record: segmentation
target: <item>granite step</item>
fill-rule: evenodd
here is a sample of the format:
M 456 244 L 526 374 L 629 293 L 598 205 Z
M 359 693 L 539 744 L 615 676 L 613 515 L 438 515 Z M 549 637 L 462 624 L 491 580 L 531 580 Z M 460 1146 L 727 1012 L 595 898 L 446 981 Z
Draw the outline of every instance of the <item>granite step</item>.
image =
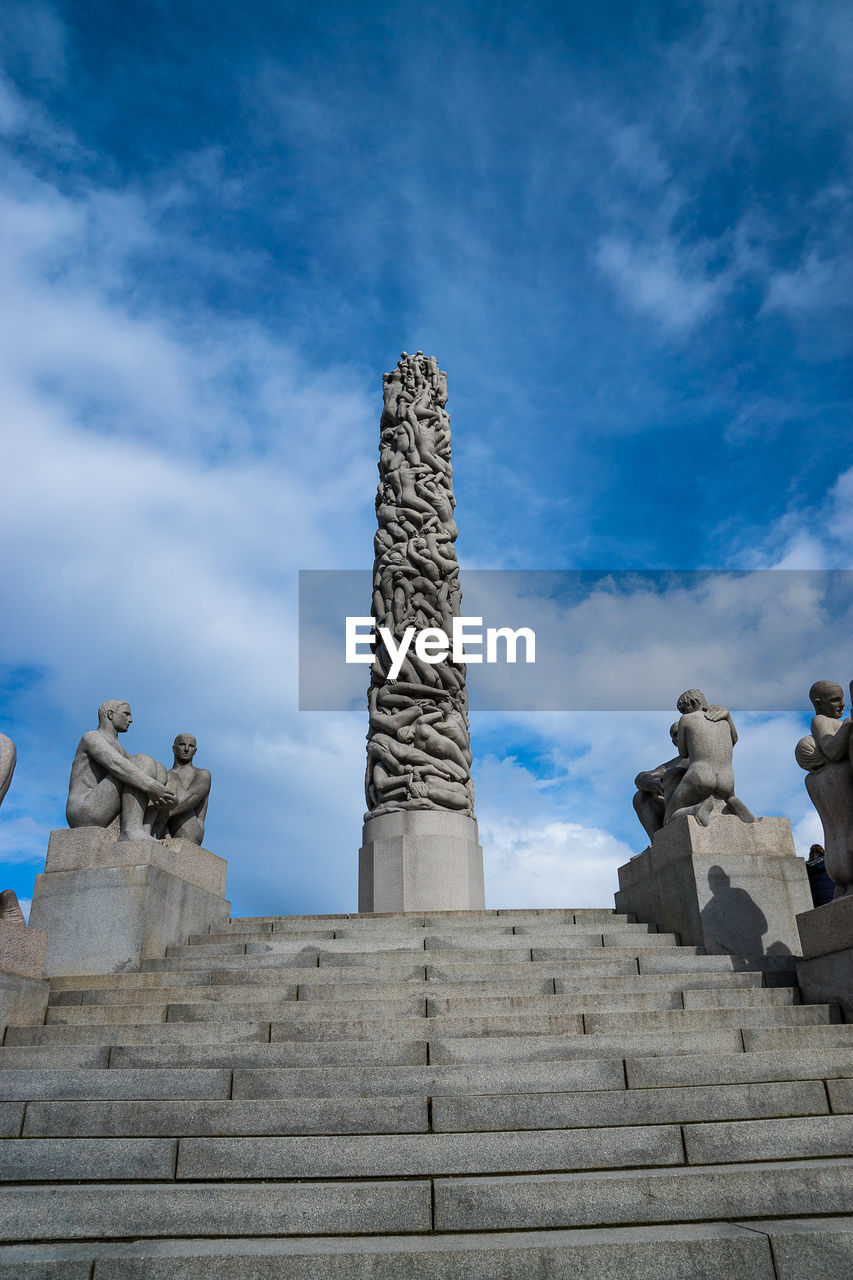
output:
M 748 1228 L 736 1223 L 707 1223 L 494 1233 L 487 1232 L 316 1240 L 261 1237 L 215 1241 L 172 1239 L 126 1242 L 119 1250 L 107 1243 L 5 1246 L 0 1249 L 0 1277 L 47 1276 L 39 1267 L 52 1264 L 63 1269 L 49 1272 L 55 1280 L 236 1280 L 399 1280 L 403 1275 L 410 1280 L 517 1280 L 521 1276 L 559 1277 L 563 1280 L 659 1280 L 665 1276 L 710 1280 L 795 1280 L 846 1275 L 853 1255 L 853 1218 L 834 1217 L 820 1220 L 796 1218 L 751 1221 Z
M 176 975 L 178 982 L 170 986 L 168 973 L 111 975 L 112 981 L 100 980 L 89 983 L 82 979 L 51 979 L 49 1004 L 129 1003 L 163 999 L 197 999 L 245 1000 L 247 985 L 262 990 L 253 992 L 253 997 L 268 998 L 284 985 L 298 984 L 297 999 L 339 999 L 405 995 L 424 984 L 429 994 L 466 994 L 473 983 L 467 974 L 446 973 L 432 966 L 419 966 L 404 978 L 382 976 L 367 982 L 361 972 L 346 970 L 330 979 L 326 970 L 280 969 L 234 975 L 229 971 L 202 974 L 196 982 L 194 973 Z M 476 984 L 475 995 L 486 981 L 490 994 L 541 993 L 546 987 L 558 994 L 593 991 L 640 992 L 693 990 L 726 991 L 763 989 L 763 974 L 751 972 L 660 974 L 638 974 L 636 967 L 630 974 L 578 973 L 570 968 L 553 966 L 534 969 L 528 964 L 518 971 L 495 966 Z M 139 976 L 150 980 L 142 984 L 125 980 Z
M 587 1172 L 340 1180 L 264 1181 L 261 1196 L 254 1181 L 122 1183 L 45 1183 L 37 1197 L 29 1185 L 8 1186 L 0 1199 L 0 1241 L 124 1240 L 181 1234 L 194 1237 L 363 1235 L 368 1234 L 532 1230 L 725 1220 L 739 1221 L 796 1216 L 806 1203 L 814 1216 L 847 1214 L 853 1161 L 841 1157 L 737 1164 L 601 1170 Z M 240 1140 L 188 1139 L 187 1144 L 235 1142 Z
M 98 1091 L 94 1100 L 29 1101 L 20 1128 L 6 1137 L 36 1137 L 279 1136 L 353 1134 L 463 1133 L 682 1124 L 824 1116 L 830 1113 L 822 1081 L 803 1082 L 688 1088 L 459 1096 L 434 1095 L 431 1099 L 408 1092 L 405 1096 L 257 1099 L 202 1098 L 182 1101 L 160 1098 L 105 1100 L 106 1094 Z M 850 1108 L 833 1112 L 851 1122 Z

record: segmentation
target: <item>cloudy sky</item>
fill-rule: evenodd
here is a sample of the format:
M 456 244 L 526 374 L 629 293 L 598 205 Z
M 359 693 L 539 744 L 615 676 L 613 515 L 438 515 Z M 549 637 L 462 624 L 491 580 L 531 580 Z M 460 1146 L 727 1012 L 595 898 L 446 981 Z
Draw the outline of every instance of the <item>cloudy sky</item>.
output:
M 234 914 L 355 909 L 365 714 L 297 711 L 297 570 L 370 566 L 381 375 L 404 349 L 433 352 L 448 371 L 463 584 L 465 569 L 742 570 L 849 569 L 853 521 L 851 398 L 853 10 L 846 0 L 647 0 L 437 4 L 94 0 L 6 0 L 0 18 L 0 421 L 0 610 L 0 728 L 18 742 L 19 767 L 0 817 L 3 884 L 29 899 L 51 827 L 62 826 L 69 760 L 103 698 L 127 698 L 135 717 L 125 745 L 166 758 L 176 731 L 193 731 L 214 778 L 206 844 L 227 859 Z M 611 905 L 616 866 L 646 843 L 631 808 L 633 774 L 668 757 L 670 711 L 488 712 L 471 707 L 475 778 L 490 905 Z M 853 667 L 826 669 L 833 579 L 780 575 L 761 620 L 745 609 L 740 632 L 697 650 L 695 683 L 738 712 L 737 790 L 755 811 L 790 816 L 801 850 L 819 835 L 791 750 L 806 726 L 810 678 L 850 679 Z M 587 660 L 602 647 L 656 685 L 672 660 L 668 619 L 599 600 L 574 621 L 573 648 Z M 725 573 L 701 594 L 702 616 L 737 618 Z M 751 701 L 745 660 L 759 673 L 780 673 Z M 848 608 L 832 620 L 835 639 L 851 633 Z

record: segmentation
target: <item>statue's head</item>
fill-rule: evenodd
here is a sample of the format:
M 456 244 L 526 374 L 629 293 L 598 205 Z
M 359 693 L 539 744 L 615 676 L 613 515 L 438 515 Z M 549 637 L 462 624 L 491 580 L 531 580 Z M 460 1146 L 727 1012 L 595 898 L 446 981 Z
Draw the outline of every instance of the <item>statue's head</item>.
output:
M 685 714 L 700 710 L 706 710 L 708 704 L 702 691 L 697 689 L 690 689 L 681 694 L 677 702 L 677 709 L 681 714 Z
M 844 692 L 841 686 L 830 680 L 819 680 L 812 685 L 809 691 L 809 698 L 817 713 L 835 719 L 840 719 L 843 713 L 844 705 Z
M 679 727 L 678 722 L 674 722 L 670 727 L 669 733 L 672 741 L 675 746 L 677 743 L 678 729 Z
M 192 762 L 193 758 L 197 751 L 197 743 L 194 735 L 187 733 L 179 733 L 176 737 L 173 743 L 173 752 L 176 761 L 181 764 L 187 764 Z
M 98 712 L 99 728 L 104 728 L 111 724 L 118 733 L 126 732 L 132 721 L 131 709 L 127 701 L 117 700 L 107 700 L 100 705 Z
M 397 734 L 398 740 L 407 745 L 414 741 L 415 731 L 411 725 L 404 725 L 398 729 Z

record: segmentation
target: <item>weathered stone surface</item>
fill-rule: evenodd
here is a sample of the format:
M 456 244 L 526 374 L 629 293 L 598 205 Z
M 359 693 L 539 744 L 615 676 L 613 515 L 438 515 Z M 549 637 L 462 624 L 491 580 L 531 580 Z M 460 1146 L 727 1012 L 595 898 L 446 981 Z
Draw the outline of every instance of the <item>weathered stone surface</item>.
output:
M 794 1051 L 834 1047 L 853 1047 L 853 1025 L 842 1024 L 808 1026 L 743 1026 L 742 1033 L 744 1047 L 748 1052 L 780 1050 L 786 1049 Z
M 632 1030 L 639 1032 L 655 1029 L 674 1031 L 682 1029 L 686 1031 L 716 1028 L 749 1027 L 800 1027 L 829 1023 L 829 1015 L 826 1006 L 818 1005 L 801 1006 L 752 1008 L 680 1010 L 638 1011 L 631 1016 Z M 587 1033 L 607 1032 L 616 1033 L 622 1020 L 617 1013 L 590 1013 L 585 1019 Z
M 683 943 L 705 947 L 707 952 L 749 956 L 778 952 L 801 954 L 795 916 L 812 905 L 804 862 L 796 858 L 788 819 L 768 817 L 747 824 L 732 816 L 719 816 L 706 828 L 691 817 L 678 817 L 655 834 L 651 847 L 619 869 L 620 890 L 616 895 L 617 907 L 679 935 Z
M 797 970 L 799 983 L 804 999 L 810 1001 L 829 1001 L 839 1004 L 848 1022 L 853 1021 L 853 945 L 849 949 L 799 962 Z
M 227 861 L 187 839 L 117 841 L 112 830 L 94 826 L 83 826 L 75 829 L 58 829 L 50 833 L 45 868 L 46 873 L 148 865 L 154 866 L 221 898 L 225 896 Z
M 625 1090 L 614 1096 L 613 1092 L 535 1093 L 452 1098 L 435 1095 L 431 1101 L 434 1131 L 516 1130 L 629 1125 L 688 1123 L 786 1116 L 820 1115 L 827 1112 L 826 1096 L 821 1081 L 732 1085 L 700 1088 L 654 1088 Z
M 0 1238 L 4 1241 L 48 1240 L 101 1239 L 134 1239 L 143 1236 L 323 1235 L 429 1231 L 431 1224 L 430 1185 L 428 1181 L 383 1181 L 265 1184 L 261 1195 L 255 1184 L 226 1183 L 151 1187 L 124 1183 L 96 1186 L 46 1186 L 43 1194 L 35 1198 L 30 1187 L 8 1187 L 0 1199 Z
M 816 1220 L 751 1222 L 754 1229 L 764 1231 L 771 1242 L 777 1280 L 836 1280 L 853 1272 L 853 1217 L 847 1216 Z
M 729 1223 L 653 1227 L 624 1227 L 575 1231 L 491 1233 L 308 1240 L 268 1239 L 131 1241 L 121 1247 L 120 1256 L 112 1245 L 8 1246 L 0 1250 L 0 1277 L 12 1274 L 7 1268 L 39 1266 L 47 1250 L 63 1255 L 58 1267 L 77 1267 L 78 1249 L 95 1258 L 95 1280 L 401 1280 L 509 1280 L 536 1276 L 564 1280 L 661 1280 L 662 1276 L 689 1277 L 693 1280 L 776 1280 L 767 1236 Z M 38 1280 L 53 1280 L 89 1280 L 88 1271 L 38 1273 Z M 14 1276 L 35 1280 L 35 1273 L 20 1269 Z M 816 1280 L 831 1280 L 820 1272 Z
M 344 1072 L 362 1068 L 378 1085 L 373 1094 L 383 1093 L 385 1072 L 398 1067 L 422 1066 L 427 1060 L 427 1041 L 394 1041 L 389 1043 L 320 1041 L 316 1042 L 245 1043 L 240 1045 L 197 1044 L 198 1036 L 188 1043 L 114 1046 L 111 1051 L 110 1065 L 146 1068 L 158 1065 L 180 1067 L 196 1065 L 209 1066 L 231 1066 L 234 1070 L 264 1068 L 285 1071 L 288 1081 L 304 1070 Z M 274 1096 L 288 1096 L 288 1088 L 282 1093 Z
M 109 1055 L 109 1046 L 20 1046 L 5 1045 L 0 1048 L 0 1070 L 75 1068 L 107 1068 Z
M 48 933 L 44 972 L 48 975 L 115 972 L 136 968 L 148 957 L 162 956 L 169 944 L 227 918 L 230 905 L 220 896 L 209 892 L 150 863 L 53 872 L 37 876 L 30 922 Z M 114 847 L 127 849 L 127 844 Z
M 436 1230 L 520 1229 L 681 1220 L 688 1221 L 795 1215 L 807 1204 L 811 1214 L 835 1214 L 847 1212 L 853 1159 L 796 1161 L 652 1170 L 642 1173 L 612 1172 L 540 1176 L 442 1179 L 435 1183 Z
M 742 1046 L 741 1034 L 738 1029 L 707 1031 L 686 1031 L 674 1036 L 658 1031 L 642 1033 L 626 1032 L 607 1034 L 562 1036 L 550 1035 L 520 1035 L 447 1038 L 434 1035 L 430 1041 L 430 1062 L 437 1063 L 489 1062 L 506 1060 L 537 1061 L 552 1061 L 569 1057 L 612 1057 L 616 1055 L 647 1053 L 651 1054 L 713 1052 L 738 1052 Z
M 41 979 L 43 975 L 44 956 L 47 943 L 46 933 L 41 929 L 7 921 L 0 919 L 0 974 L 9 974 L 28 979 Z
M 30 1102 L 22 1137 L 73 1137 L 95 1135 L 106 1137 L 178 1135 L 205 1136 L 387 1134 L 426 1133 L 429 1127 L 426 1096 L 398 1098 L 302 1098 L 290 1100 Z
M 521 1091 L 548 1087 L 583 1090 L 624 1089 L 624 1077 L 621 1060 L 570 1060 L 542 1063 L 533 1062 L 389 1067 L 380 1074 L 358 1062 L 345 1069 L 290 1070 L 270 1069 L 234 1069 L 232 1097 L 237 1098 L 285 1098 L 291 1096 L 360 1096 L 458 1094 Z
M 389 1176 L 460 1175 L 472 1172 L 503 1173 L 510 1171 L 668 1165 L 683 1164 L 683 1151 L 678 1126 L 642 1126 L 635 1127 L 537 1132 L 460 1134 L 456 1133 L 300 1138 L 187 1138 L 180 1143 L 177 1171 L 178 1179 L 241 1178 L 365 1178 L 380 1169 Z
M 831 1109 L 835 1113 L 853 1113 L 853 1078 L 827 1080 L 827 1088 Z M 853 1067 L 849 1075 L 853 1077 Z
M 24 1102 L 2 1101 L 0 1105 L 0 1138 L 17 1138 L 21 1130 L 23 1120 Z
M 22 1025 L 41 1022 L 44 1017 L 48 1001 L 49 987 L 47 981 L 6 972 L 0 972 L 0 1027 Z
M 764 1081 L 819 1080 L 853 1075 L 853 1045 L 847 1048 L 812 1048 L 793 1052 L 788 1050 L 740 1053 L 685 1054 L 653 1057 L 628 1057 L 625 1063 L 629 1088 L 655 1088 L 670 1086 L 724 1085 L 737 1082 Z
M 0 1099 L 67 1099 L 226 1099 L 230 1096 L 231 1074 L 228 1070 L 196 1069 L 179 1071 L 169 1070 L 54 1070 L 37 1068 L 29 1070 L 7 1070 L 0 1072 Z
M 269 1023 L 256 1023 L 232 1022 L 216 1024 L 209 1033 L 201 1031 L 198 1024 L 157 1022 L 146 1025 L 64 1025 L 8 1027 L 4 1045 L 94 1045 L 203 1043 L 207 1036 L 217 1044 L 235 1044 L 269 1041 Z
M 87 1181 L 125 1179 L 169 1180 L 173 1178 L 177 1143 L 173 1138 L 66 1138 L 0 1140 L 0 1181 L 8 1182 L 45 1181 Z
M 853 1115 L 815 1115 L 807 1118 L 795 1117 L 776 1119 L 747 1120 L 734 1123 L 691 1124 L 685 1127 L 684 1132 L 688 1160 L 693 1164 L 728 1164 L 736 1161 L 790 1159 L 849 1155 L 853 1148 Z
M 476 909 L 484 904 L 483 850 L 480 844 L 476 819 L 467 814 L 432 809 L 382 814 L 365 820 L 359 854 L 359 908 L 364 911 L 417 909 L 428 906 L 432 909 Z
M 797 922 L 802 948 L 802 954 L 805 959 L 853 949 L 853 893 L 819 907 L 798 914 Z

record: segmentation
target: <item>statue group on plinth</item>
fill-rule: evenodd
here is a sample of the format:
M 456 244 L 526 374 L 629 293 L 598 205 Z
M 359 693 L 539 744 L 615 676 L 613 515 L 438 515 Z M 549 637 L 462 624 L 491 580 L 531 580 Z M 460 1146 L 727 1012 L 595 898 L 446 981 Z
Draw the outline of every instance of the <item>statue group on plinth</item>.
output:
M 146 753 L 129 754 L 117 737 L 127 732 L 133 720 L 128 702 L 108 699 L 98 708 L 98 727 L 82 735 L 71 768 L 66 816 L 70 828 L 91 827 L 110 828 L 118 821 L 117 842 L 160 840 L 168 836 L 202 845 L 211 781 L 209 771 L 196 768 L 192 763 L 198 747 L 194 735 L 180 732 L 173 742 L 173 763 L 170 769 Z

